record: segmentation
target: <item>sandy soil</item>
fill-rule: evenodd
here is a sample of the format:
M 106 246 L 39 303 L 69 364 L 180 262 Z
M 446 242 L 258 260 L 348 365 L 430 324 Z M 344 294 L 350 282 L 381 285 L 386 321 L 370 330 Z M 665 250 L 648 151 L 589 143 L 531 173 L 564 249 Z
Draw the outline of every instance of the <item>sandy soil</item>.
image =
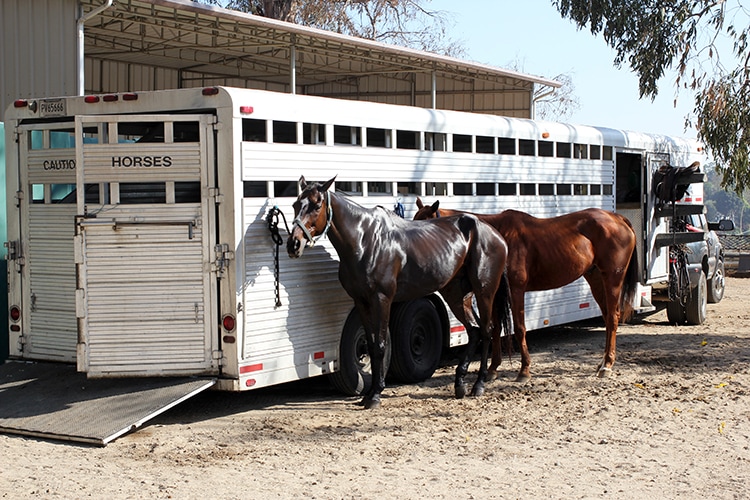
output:
M 530 333 L 533 379 L 525 386 L 511 382 L 520 363 L 515 357 L 481 398 L 453 399 L 453 366 L 448 364 L 422 385 L 387 387 L 381 410 L 365 411 L 318 379 L 251 393 L 205 393 L 179 406 L 138 431 L 101 448 L 0 434 L 0 498 L 331 498 L 477 498 L 748 498 L 750 489 L 750 279 L 729 279 L 724 301 L 709 306 L 708 321 L 701 327 L 669 327 L 664 310 L 622 328 L 618 337 L 618 358 L 612 378 L 598 379 L 593 374 L 604 348 L 604 330 L 599 322 Z

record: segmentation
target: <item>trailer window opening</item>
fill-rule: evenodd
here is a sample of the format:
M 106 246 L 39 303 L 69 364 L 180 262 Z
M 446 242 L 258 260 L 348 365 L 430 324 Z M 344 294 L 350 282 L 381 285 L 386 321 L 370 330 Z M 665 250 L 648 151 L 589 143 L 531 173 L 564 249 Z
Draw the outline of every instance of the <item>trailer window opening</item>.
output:
M 368 195 L 388 195 L 392 194 L 392 187 L 390 182 L 380 181 L 373 181 L 367 183 L 368 189 Z
M 554 157 L 554 143 L 551 141 L 538 141 L 538 155 L 544 157 Z
M 473 190 L 472 183 L 453 183 L 453 191 L 454 195 L 473 195 Z
M 117 135 L 118 143 L 165 143 L 164 122 L 117 122 Z
M 201 203 L 201 183 L 196 181 L 194 182 L 174 182 L 174 193 L 175 203 Z
M 166 183 L 162 182 L 138 183 L 121 183 L 119 185 L 119 190 L 120 204 L 162 204 L 166 203 Z
M 590 155 L 590 159 L 594 160 L 598 160 L 601 159 L 601 146 L 599 145 L 590 145 L 589 148 Z
M 268 197 L 268 187 L 266 181 L 243 181 L 243 197 L 248 198 L 264 198 Z
M 31 200 L 32 204 L 43 204 L 45 201 L 44 184 L 32 184 L 30 187 L 31 196 Z
M 274 185 L 274 197 L 296 197 L 298 194 L 297 187 L 298 185 L 296 181 L 275 181 L 273 187 Z
M 612 146 L 603 146 L 602 149 L 602 159 L 607 161 L 611 161 L 613 158 L 613 150 Z
M 425 185 L 425 194 L 429 196 L 447 196 L 448 192 L 448 184 L 444 182 L 426 182 Z
M 242 121 L 242 140 L 250 142 L 267 142 L 267 138 L 266 121 L 257 119 L 243 118 Z
M 425 132 L 425 150 L 430 151 L 447 151 L 447 134 L 443 133 L 433 132 Z
M 50 140 L 49 149 L 67 149 L 75 147 L 75 130 L 71 128 L 72 129 L 58 130 L 50 130 Z
M 573 157 L 576 159 L 587 159 L 588 157 L 588 149 L 587 145 L 583 144 L 575 144 L 574 146 L 573 153 Z
M 293 144 L 297 144 L 297 125 L 295 122 L 283 121 L 272 121 L 273 131 L 273 143 Z
M 360 127 L 355 127 L 338 125 L 334 125 L 334 144 L 339 145 L 347 145 L 362 146 L 361 131 Z
M 396 147 L 399 149 L 405 149 L 416 150 L 420 148 L 420 133 L 416 131 L 398 130 L 396 132 Z
M 536 152 L 535 141 L 526 139 L 519 139 L 519 154 L 525 156 L 535 156 Z
M 476 194 L 482 196 L 495 196 L 495 183 L 488 183 L 484 182 L 482 183 L 476 183 Z
M 505 155 L 516 155 L 516 140 L 513 138 L 500 137 L 497 139 L 498 143 L 498 154 Z
M 503 196 L 515 196 L 517 193 L 517 188 L 515 183 L 498 183 L 498 195 Z
M 367 147 L 391 148 L 391 137 L 390 130 L 386 129 L 378 128 L 371 128 L 367 127 Z
M 543 184 L 539 184 L 539 195 L 554 195 L 555 193 L 555 188 L 554 184 L 549 184 L 545 183 Z
M 76 203 L 76 184 L 52 184 L 50 187 L 50 202 L 56 204 L 71 204 Z
M 573 189 L 573 194 L 576 195 L 588 195 L 588 185 L 586 184 L 574 184 Z
M 303 144 L 325 145 L 326 141 L 325 129 L 325 125 L 323 124 L 303 123 Z
M 397 191 L 399 195 L 419 195 L 419 183 L 415 182 L 397 182 Z
M 453 152 L 472 152 L 472 135 L 457 134 L 453 134 Z
M 572 188 L 570 184 L 558 184 L 557 183 L 556 188 L 557 195 L 571 195 L 572 193 Z
M 336 181 L 335 186 L 336 192 L 341 192 L 348 195 L 357 195 L 361 196 L 363 193 L 362 182 L 356 181 Z
M 486 136 L 476 136 L 476 153 L 491 154 L 495 154 L 495 138 Z
M 602 194 L 606 196 L 611 196 L 613 192 L 613 185 L 609 184 L 606 184 L 602 185 Z
M 520 194 L 523 196 L 533 196 L 537 194 L 536 191 L 536 185 L 531 183 L 523 183 L 521 184 L 520 185 Z
M 572 144 L 570 143 L 556 142 L 557 152 L 556 156 L 559 158 L 571 158 Z

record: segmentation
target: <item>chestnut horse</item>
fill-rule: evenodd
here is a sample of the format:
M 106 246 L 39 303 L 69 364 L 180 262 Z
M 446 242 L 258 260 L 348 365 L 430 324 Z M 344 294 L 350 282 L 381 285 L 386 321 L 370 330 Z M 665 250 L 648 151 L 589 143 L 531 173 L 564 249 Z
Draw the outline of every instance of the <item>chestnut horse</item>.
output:
M 493 226 L 502 234 L 508 245 L 507 265 L 511 291 L 511 303 L 515 335 L 521 354 L 521 367 L 516 380 L 522 383 L 530 379 L 530 360 L 526 340 L 524 292 L 547 290 L 562 287 L 583 276 L 589 284 L 593 295 L 602 312 L 606 327 L 606 342 L 603 360 L 598 367 L 598 376 L 608 376 L 615 361 L 617 327 L 621 319 L 626 320 L 633 312 L 632 305 L 637 288 L 638 272 L 635 232 L 630 222 L 623 215 L 595 208 L 591 208 L 556 217 L 541 219 L 516 210 L 506 210 L 497 214 L 476 216 L 481 220 Z M 462 211 L 439 209 L 439 200 L 427 207 L 418 197 L 415 221 L 457 215 Z M 501 344 L 497 336 L 493 342 L 493 354 L 488 376 L 494 377 L 501 360 Z
M 372 369 L 372 382 L 362 401 L 365 408 L 378 408 L 385 383 L 384 353 L 388 342 L 388 326 L 392 302 L 418 299 L 437 291 L 442 295 L 457 318 L 465 324 L 469 325 L 472 293 L 476 299 L 479 329 L 466 327 L 470 340 L 456 370 L 455 387 L 456 397 L 461 398 L 466 394 L 464 379 L 468 370 L 469 360 L 477 346 L 481 345 L 480 373 L 472 389 L 472 395 L 482 395 L 487 371 L 487 360 L 497 307 L 504 327 L 510 330 L 510 311 L 508 281 L 504 273 L 507 253 L 505 241 L 497 231 L 474 216 L 465 214 L 422 222 L 406 221 L 381 207 L 366 209 L 345 196 L 329 190 L 335 178 L 323 183 L 307 183 L 303 176 L 299 182 L 301 192 L 294 204 L 295 220 L 286 246 L 290 258 L 300 257 L 306 247 L 327 233 L 339 257 L 339 279 L 344 289 L 353 300 L 365 330 Z M 499 308 L 496 300 L 506 306 Z

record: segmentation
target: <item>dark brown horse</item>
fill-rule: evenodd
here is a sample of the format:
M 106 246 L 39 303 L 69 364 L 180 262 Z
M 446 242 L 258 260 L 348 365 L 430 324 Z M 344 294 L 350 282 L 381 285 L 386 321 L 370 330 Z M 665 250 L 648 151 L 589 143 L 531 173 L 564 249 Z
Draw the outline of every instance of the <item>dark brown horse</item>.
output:
M 476 298 L 479 328 L 467 328 L 470 340 L 456 371 L 455 388 L 457 398 L 466 395 L 464 378 L 468 370 L 469 358 L 479 344 L 483 349 L 479 376 L 472 389 L 472 395 L 482 395 L 487 371 L 487 358 L 494 320 L 493 307 L 500 309 L 502 326 L 510 327 L 509 291 L 504 273 L 508 246 L 498 232 L 472 215 L 462 215 L 420 222 L 406 221 L 381 207 L 367 209 L 338 193 L 328 191 L 334 180 L 308 184 L 302 176 L 299 182 L 301 192 L 294 205 L 295 217 L 294 226 L 287 242 L 288 255 L 293 258 L 301 256 L 306 247 L 327 233 L 339 257 L 339 279 L 344 289 L 352 298 L 365 330 L 372 369 L 372 385 L 361 401 L 367 409 L 380 406 L 380 395 L 385 386 L 384 354 L 388 340 L 388 325 L 392 303 L 420 298 L 434 292 L 440 292 L 458 319 L 468 325 L 472 293 Z M 504 299 L 505 307 L 497 307 L 496 300 Z
M 608 376 L 615 361 L 617 327 L 621 319 L 630 316 L 638 279 L 638 270 L 635 233 L 629 221 L 619 214 L 595 208 L 591 208 L 552 218 L 541 219 L 516 210 L 506 210 L 497 214 L 476 216 L 498 230 L 506 240 L 509 250 L 507 262 L 515 336 L 521 352 L 521 367 L 516 380 L 522 382 L 530 380 L 530 358 L 526 342 L 524 292 L 547 290 L 562 287 L 584 276 L 601 311 L 606 325 L 606 341 L 604 357 L 598 368 L 598 376 Z M 414 220 L 437 218 L 462 213 L 454 210 L 439 209 L 439 201 L 427 207 L 417 198 L 418 211 Z M 499 338 L 493 338 L 493 353 L 489 376 L 494 378 L 501 359 L 501 348 Z

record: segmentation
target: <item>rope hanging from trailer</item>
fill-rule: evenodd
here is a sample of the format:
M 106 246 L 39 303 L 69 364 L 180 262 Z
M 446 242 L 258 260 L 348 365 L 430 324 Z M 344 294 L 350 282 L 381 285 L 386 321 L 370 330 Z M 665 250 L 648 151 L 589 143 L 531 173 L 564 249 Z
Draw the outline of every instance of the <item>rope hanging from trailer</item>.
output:
M 290 233 L 284 213 L 280 210 L 278 206 L 275 206 L 268 212 L 266 220 L 271 236 L 272 240 L 275 244 L 274 253 L 274 271 L 275 293 L 275 306 L 279 308 L 282 304 L 280 298 L 280 284 L 279 277 L 280 273 L 279 268 L 279 249 L 283 243 L 283 239 L 279 231 L 279 214 L 283 220 L 288 235 Z

